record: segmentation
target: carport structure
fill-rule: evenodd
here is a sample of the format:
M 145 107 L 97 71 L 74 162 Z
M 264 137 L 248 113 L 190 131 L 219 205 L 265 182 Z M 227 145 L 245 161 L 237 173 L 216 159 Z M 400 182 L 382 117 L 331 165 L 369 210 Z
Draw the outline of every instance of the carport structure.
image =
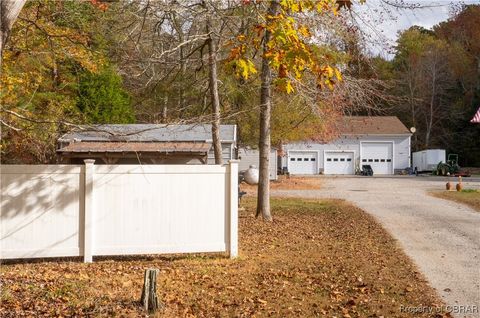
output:
M 96 125 L 80 127 L 81 129 L 65 134 L 58 140 L 57 151 L 59 161 L 63 163 L 82 164 L 84 159 L 95 159 L 97 164 L 214 164 L 213 144 L 211 134 L 212 129 L 211 125 L 194 124 L 190 125 L 144 124 L 110 124 L 108 125 Z M 220 139 L 222 147 L 222 156 L 223 162 L 236 158 L 236 125 L 220 125 Z
M 95 159 L 107 164 L 115 164 L 122 160 L 123 163 L 132 162 L 147 162 L 153 164 L 161 164 L 176 163 L 185 161 L 198 160 L 201 164 L 206 164 L 208 159 L 208 153 L 212 146 L 210 143 L 179 142 L 75 142 L 57 151 L 63 160 L 73 162 L 86 159 Z

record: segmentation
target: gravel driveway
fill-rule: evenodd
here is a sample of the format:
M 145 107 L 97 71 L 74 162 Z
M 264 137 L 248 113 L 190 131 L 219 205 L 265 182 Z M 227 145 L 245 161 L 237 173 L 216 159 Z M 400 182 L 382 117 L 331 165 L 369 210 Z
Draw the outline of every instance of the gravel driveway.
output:
M 405 251 L 414 261 L 447 305 L 480 306 L 480 213 L 466 206 L 453 202 L 433 197 L 427 194 L 427 191 L 444 189 L 445 181 L 422 177 L 388 178 L 336 177 L 323 177 L 318 179 L 323 185 L 323 190 L 293 190 L 273 191 L 272 196 L 290 196 L 312 198 L 339 198 L 348 200 L 377 218 L 383 225 L 399 242 Z M 464 180 L 464 187 L 480 189 L 480 182 L 471 182 Z M 453 314 L 457 317 L 480 317 L 478 312 L 474 314 Z

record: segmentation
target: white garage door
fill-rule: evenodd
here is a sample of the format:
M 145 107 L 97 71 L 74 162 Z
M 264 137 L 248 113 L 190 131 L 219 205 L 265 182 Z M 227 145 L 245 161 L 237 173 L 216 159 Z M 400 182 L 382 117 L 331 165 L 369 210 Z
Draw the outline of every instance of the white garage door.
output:
M 325 161 L 324 174 L 354 174 L 354 154 L 351 152 L 347 152 L 325 151 Z
M 362 142 L 361 147 L 361 165 L 369 165 L 372 167 L 374 174 L 393 174 L 393 143 L 389 142 Z
M 318 174 L 318 156 L 317 152 L 299 151 L 290 151 L 288 161 L 288 171 L 292 174 Z

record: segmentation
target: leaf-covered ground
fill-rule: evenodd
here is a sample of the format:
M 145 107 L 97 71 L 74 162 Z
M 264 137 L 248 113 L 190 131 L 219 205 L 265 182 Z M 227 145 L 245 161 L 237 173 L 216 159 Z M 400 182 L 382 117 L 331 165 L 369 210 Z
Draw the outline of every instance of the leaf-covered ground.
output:
M 253 200 L 248 197 L 244 203 L 246 209 L 240 213 L 240 257 L 234 261 L 220 255 L 200 256 L 147 256 L 132 258 L 98 259 L 92 264 L 64 261 L 11 264 L 3 264 L 0 271 L 1 285 L 0 317 L 50 316 L 116 316 L 133 317 L 146 316 L 139 306 L 138 299 L 140 295 L 144 268 L 156 267 L 161 270 L 158 285 L 159 295 L 165 307 L 159 316 L 164 317 L 312 317 L 316 316 L 341 317 L 408 317 L 412 314 L 400 312 L 400 306 L 441 306 L 433 291 L 389 235 L 370 217 L 360 210 L 340 201 L 307 201 L 296 199 L 272 199 L 274 223 L 265 223 L 253 217 Z
M 288 177 L 285 175 L 279 175 L 277 180 L 273 181 L 270 181 L 270 188 L 273 190 L 316 190 L 321 189 L 322 182 L 321 178 L 304 177 L 300 177 L 296 176 Z M 257 185 L 249 185 L 244 182 L 243 181 L 240 185 L 242 191 L 246 191 L 248 195 L 257 195 Z

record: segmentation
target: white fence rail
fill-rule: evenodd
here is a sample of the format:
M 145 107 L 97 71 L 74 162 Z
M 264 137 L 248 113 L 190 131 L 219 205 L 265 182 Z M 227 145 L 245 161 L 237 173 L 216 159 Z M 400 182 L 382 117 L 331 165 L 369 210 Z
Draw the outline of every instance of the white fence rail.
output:
M 2 165 L 1 170 L 0 251 L 0 259 L 75 256 L 83 256 L 85 262 L 92 262 L 92 256 L 105 255 L 213 252 L 228 252 L 231 257 L 237 256 L 238 250 L 237 218 L 238 196 L 238 162 L 232 161 L 227 165 L 94 165 L 92 160 L 85 160 L 85 165 L 52 165 L 42 166 L 20 165 Z

